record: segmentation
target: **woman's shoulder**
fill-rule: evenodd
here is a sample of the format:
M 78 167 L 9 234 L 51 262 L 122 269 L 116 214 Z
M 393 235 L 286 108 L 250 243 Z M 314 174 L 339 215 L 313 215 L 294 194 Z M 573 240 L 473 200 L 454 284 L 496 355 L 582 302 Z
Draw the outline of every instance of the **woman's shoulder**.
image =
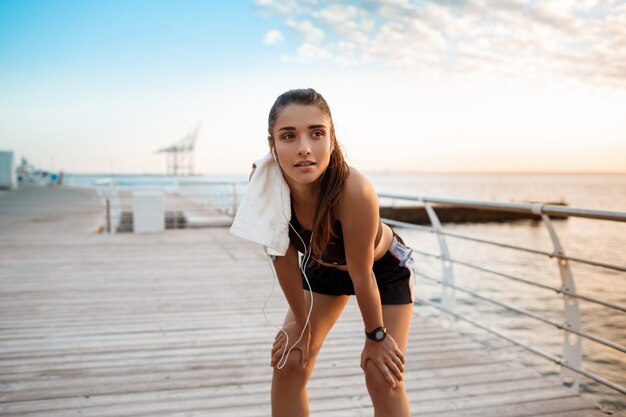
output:
M 377 197 L 374 189 L 367 177 L 355 168 L 350 166 L 349 169 L 349 174 L 344 183 L 341 194 L 339 204 L 339 214 L 346 211 L 351 211 L 366 204 L 372 204 L 372 202 L 377 202 Z
M 348 195 L 359 194 L 364 192 L 368 193 L 370 192 L 374 192 L 374 189 L 370 182 L 365 175 L 355 168 L 351 166 L 349 168 L 349 174 L 346 179 L 344 185 L 343 189 L 343 193 Z

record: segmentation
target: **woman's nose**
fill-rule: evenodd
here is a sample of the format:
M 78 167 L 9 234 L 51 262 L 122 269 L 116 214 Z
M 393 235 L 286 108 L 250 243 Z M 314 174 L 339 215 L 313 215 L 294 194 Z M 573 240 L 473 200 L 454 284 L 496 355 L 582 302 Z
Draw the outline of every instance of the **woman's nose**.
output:
M 299 142 L 298 153 L 300 155 L 307 155 L 311 153 L 309 141 L 305 138 L 301 138 Z

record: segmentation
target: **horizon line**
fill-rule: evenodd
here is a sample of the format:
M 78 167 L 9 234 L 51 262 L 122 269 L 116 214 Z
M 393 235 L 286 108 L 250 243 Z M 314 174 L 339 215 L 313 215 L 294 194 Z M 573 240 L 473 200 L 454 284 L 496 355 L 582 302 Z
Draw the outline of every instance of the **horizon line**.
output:
M 449 171 L 408 170 L 391 170 L 387 169 L 379 170 L 369 170 L 363 169 L 362 171 L 367 174 L 427 174 L 425 175 L 435 174 L 482 175 L 626 175 L 626 171 L 544 171 L 540 170 L 534 171 L 471 171 L 467 170 Z M 131 172 L 119 172 L 115 173 L 107 172 L 78 172 L 64 171 L 64 175 L 86 175 L 109 176 L 172 176 L 165 173 L 145 172 L 141 173 Z M 201 172 L 188 175 L 183 175 L 180 177 L 209 176 L 229 176 L 242 175 L 249 176 L 248 172 L 230 172 L 214 173 Z

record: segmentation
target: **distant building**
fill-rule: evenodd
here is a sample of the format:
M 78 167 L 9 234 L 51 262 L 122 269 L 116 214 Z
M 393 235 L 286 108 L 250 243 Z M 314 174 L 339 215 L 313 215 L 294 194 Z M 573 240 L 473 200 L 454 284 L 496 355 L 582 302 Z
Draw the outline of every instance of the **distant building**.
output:
M 16 186 L 16 178 L 14 166 L 14 156 L 12 151 L 0 151 L 0 189 L 14 189 Z

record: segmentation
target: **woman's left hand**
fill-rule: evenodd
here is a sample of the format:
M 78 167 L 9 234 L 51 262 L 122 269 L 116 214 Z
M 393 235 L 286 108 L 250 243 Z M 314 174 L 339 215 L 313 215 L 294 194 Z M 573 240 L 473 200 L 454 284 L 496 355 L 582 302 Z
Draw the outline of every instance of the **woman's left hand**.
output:
M 365 368 L 367 360 L 371 360 L 379 369 L 392 388 L 395 388 L 398 382 L 403 380 L 404 368 L 405 360 L 404 355 L 391 335 L 387 334 L 385 338 L 379 342 L 371 340 L 366 338 L 365 345 L 361 357 L 361 367 L 365 372 Z

